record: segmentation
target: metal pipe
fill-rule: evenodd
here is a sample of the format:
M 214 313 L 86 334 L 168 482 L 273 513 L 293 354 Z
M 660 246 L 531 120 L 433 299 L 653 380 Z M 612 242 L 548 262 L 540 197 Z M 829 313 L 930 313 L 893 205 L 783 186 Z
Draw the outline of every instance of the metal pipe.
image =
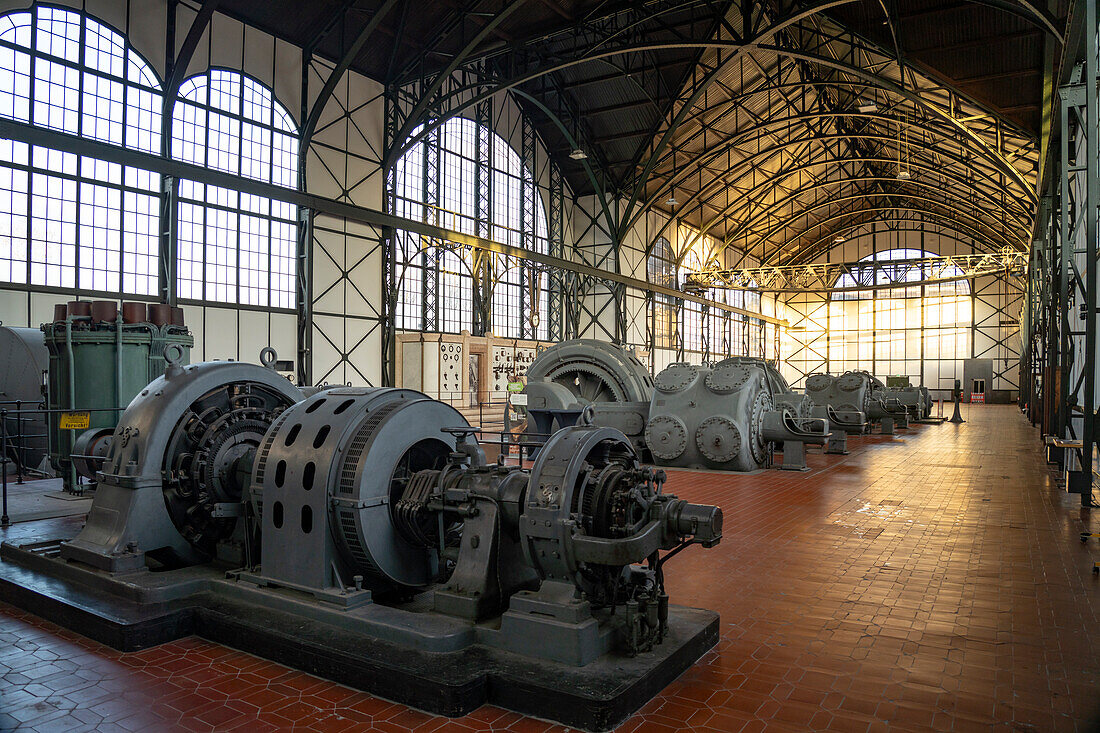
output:
M 66 341 L 66 349 L 68 361 L 69 405 L 69 410 L 75 410 L 75 364 L 72 337 L 72 330 L 73 318 L 71 315 L 66 317 L 66 329 L 65 333 Z M 69 485 L 75 492 L 77 483 L 77 476 L 74 465 L 68 460 Z M 60 443 L 60 422 L 58 432 Z
M 1085 353 L 1082 360 L 1085 371 L 1083 403 L 1084 410 L 1083 427 L 1081 505 L 1087 507 L 1093 505 L 1093 476 L 1096 411 L 1095 393 L 1096 373 L 1096 298 L 1097 275 L 1096 248 L 1098 205 L 1100 201 L 1100 171 L 1096 170 L 1100 162 L 1100 106 L 1097 87 L 1098 72 L 1097 9 L 1095 0 L 1086 3 L 1086 56 L 1085 61 L 1086 127 L 1086 205 L 1080 209 L 1085 217 L 1085 232 L 1086 284 Z
M 116 406 L 120 404 L 122 399 L 122 329 L 123 321 L 120 309 L 116 317 L 116 353 L 115 378 L 116 394 L 114 402 Z
M 1068 357 L 1072 344 L 1069 322 L 1069 300 L 1070 284 L 1069 271 L 1071 267 L 1074 245 L 1070 233 L 1069 154 L 1069 115 L 1070 101 L 1066 95 L 1060 95 L 1060 199 L 1058 253 L 1060 269 L 1057 293 L 1050 293 L 1051 310 L 1046 314 L 1050 328 L 1061 338 L 1057 343 L 1051 338 L 1044 346 L 1044 363 L 1040 364 L 1043 374 L 1051 373 L 1046 367 L 1057 366 L 1059 376 L 1057 385 L 1043 383 L 1043 403 L 1041 407 L 1040 422 L 1048 432 L 1062 438 L 1069 438 L 1067 427 L 1071 419 L 1067 399 L 1057 399 L 1056 395 L 1066 396 L 1065 391 L 1069 383 L 1072 363 Z M 1053 412 L 1054 426 L 1048 424 L 1047 417 Z M 1052 266 L 1054 250 L 1052 246 L 1051 251 Z M 1039 260 L 1044 259 L 1040 251 Z M 1044 284 L 1049 280 L 1043 276 Z

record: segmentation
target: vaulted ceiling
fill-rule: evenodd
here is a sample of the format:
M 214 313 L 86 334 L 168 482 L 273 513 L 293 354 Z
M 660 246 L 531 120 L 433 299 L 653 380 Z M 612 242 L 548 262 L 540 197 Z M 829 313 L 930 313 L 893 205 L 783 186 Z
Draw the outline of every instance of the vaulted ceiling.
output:
M 736 250 L 769 262 L 807 261 L 867 221 L 908 219 L 937 223 L 990 249 L 1028 246 L 1043 117 L 1044 77 L 1058 62 L 1068 0 L 881 0 L 661 0 L 627 2 L 580 0 L 440 0 L 436 1 L 354 0 L 313 2 L 222 0 L 219 9 L 335 61 L 346 57 L 352 67 L 404 94 L 402 128 L 406 134 L 422 123 L 473 113 L 478 99 L 507 90 L 524 109 L 575 194 L 619 199 L 615 224 L 621 233 L 650 210 L 671 214 Z M 569 158 L 578 146 L 588 159 Z

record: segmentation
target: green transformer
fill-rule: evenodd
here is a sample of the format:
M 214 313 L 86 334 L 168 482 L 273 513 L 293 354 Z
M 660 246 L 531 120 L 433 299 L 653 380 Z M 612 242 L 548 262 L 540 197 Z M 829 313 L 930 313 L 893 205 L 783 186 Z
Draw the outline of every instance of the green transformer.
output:
M 55 306 L 54 321 L 42 325 L 49 357 L 48 389 L 50 462 L 63 479 L 65 491 L 81 494 L 83 488 L 78 481 L 79 457 L 74 465 L 73 454 L 89 452 L 84 443 L 74 451 L 78 438 L 87 430 L 97 430 L 104 438 L 99 444 L 106 445 L 121 414 L 121 410 L 152 381 L 163 374 L 166 366 L 165 349 L 171 347 L 178 352 L 180 363 L 186 365 L 194 340 L 183 321 L 182 309 L 164 305 L 126 302 L 120 311 L 115 301 L 75 301 Z

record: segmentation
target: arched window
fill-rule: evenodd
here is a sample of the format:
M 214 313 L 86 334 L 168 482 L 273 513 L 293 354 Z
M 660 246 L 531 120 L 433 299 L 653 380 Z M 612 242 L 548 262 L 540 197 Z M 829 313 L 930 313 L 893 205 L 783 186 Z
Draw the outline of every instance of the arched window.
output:
M 117 294 L 151 295 L 156 293 L 160 176 L 143 170 L 3 139 L 0 143 L 0 271 L 0 281 Z M 145 152 L 160 153 L 162 88 L 153 70 L 118 32 L 79 12 L 37 4 L 29 10 L 0 15 L 0 71 L 9 81 L 0 85 L 0 113 L 2 117 Z
M 180 298 L 292 309 L 294 305 L 294 263 L 297 224 L 295 207 L 288 203 L 182 179 L 179 184 L 178 246 L 178 294 Z M 171 155 L 178 160 L 290 188 L 297 186 L 298 164 L 298 134 L 293 118 L 264 84 L 237 71 L 216 68 L 185 80 L 174 107 Z
M 896 248 L 871 254 L 860 259 L 855 268 L 848 274 L 841 275 L 835 284 L 834 288 L 852 288 L 906 282 L 917 282 L 934 277 L 947 279 L 956 277 L 961 278 L 964 274 L 959 268 L 952 265 L 944 267 L 911 262 L 917 260 L 938 257 L 938 255 L 924 250 L 909 248 Z M 948 297 L 970 294 L 970 287 L 965 279 L 953 281 L 935 283 L 924 286 L 924 296 Z M 850 300 L 873 299 L 876 291 L 869 289 L 837 292 L 832 295 L 836 300 Z M 886 292 L 889 297 L 921 297 L 921 287 L 893 288 Z
M 704 351 L 704 340 L 710 345 L 709 334 L 704 332 L 709 324 L 703 316 L 703 305 L 692 301 L 681 301 L 679 305 L 679 339 L 684 352 L 698 353 Z M 698 230 L 685 225 L 680 228 L 681 242 L 693 243 L 694 246 L 681 254 L 681 267 L 677 267 L 677 280 L 683 281 L 683 272 L 699 270 L 704 264 L 703 249 L 706 245 L 706 241 L 699 237 Z
M 970 337 L 973 307 L 969 282 L 962 279 L 905 287 L 832 292 L 828 309 L 828 369 L 834 373 L 852 369 L 870 369 L 879 374 L 908 376 L 913 382 L 935 387 L 961 373 L 961 361 L 970 357 Z M 914 248 L 900 247 L 877 252 L 860 259 L 850 271 L 836 279 L 835 288 L 852 288 L 889 284 L 917 283 L 933 277 L 946 279 L 963 276 L 963 272 L 955 266 L 930 265 L 913 261 L 937 257 L 936 253 Z
M 675 257 L 671 244 L 665 237 L 660 237 L 654 242 L 647 261 L 647 277 L 650 283 L 661 286 L 674 289 L 678 287 L 677 268 Z M 656 348 L 676 348 L 677 317 L 676 298 L 661 294 L 655 294 L 653 300 L 653 343 Z
M 548 221 L 542 197 L 532 172 L 506 140 L 473 120 L 455 117 L 443 123 L 405 153 L 395 167 L 393 182 L 394 208 L 396 214 L 536 252 L 548 253 Z M 407 232 L 397 232 L 397 276 L 398 280 L 397 327 L 412 330 L 459 331 L 472 328 L 474 256 L 469 250 L 436 247 L 436 243 Z M 494 255 L 483 264 L 492 268 L 491 330 L 496 336 L 548 338 L 547 314 L 549 301 L 547 279 L 523 260 Z
M 678 287 L 677 278 L 677 268 L 673 251 L 670 242 L 664 237 L 659 237 L 654 243 L 647 261 L 647 275 L 651 283 L 665 287 L 674 288 Z

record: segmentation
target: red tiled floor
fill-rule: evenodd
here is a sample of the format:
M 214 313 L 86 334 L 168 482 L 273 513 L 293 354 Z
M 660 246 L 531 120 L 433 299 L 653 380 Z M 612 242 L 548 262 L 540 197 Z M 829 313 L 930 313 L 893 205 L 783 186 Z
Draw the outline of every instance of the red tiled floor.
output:
M 676 731 L 1087 731 L 1098 708 L 1097 581 L 1090 572 L 1100 546 L 1079 544 L 1079 532 L 1100 530 L 1100 523 L 1059 490 L 1040 457 L 1039 437 L 1012 406 L 972 407 L 967 425 L 918 426 L 895 439 L 877 436 L 851 441 L 855 449 L 849 457 L 810 455 L 810 474 L 767 472 L 752 476 L 671 471 L 669 490 L 693 501 L 721 504 L 725 513 L 725 539 L 716 550 L 688 550 L 669 563 L 668 580 L 674 602 L 715 609 L 723 615 L 719 645 L 620 728 L 624 733 Z M 138 653 L 121 654 L 0 603 L 0 726 L 41 731 L 110 730 L 260 731 L 298 728 L 321 731 L 557 731 L 563 728 L 487 706 L 457 721 L 424 714 L 200 639 L 189 638 Z

